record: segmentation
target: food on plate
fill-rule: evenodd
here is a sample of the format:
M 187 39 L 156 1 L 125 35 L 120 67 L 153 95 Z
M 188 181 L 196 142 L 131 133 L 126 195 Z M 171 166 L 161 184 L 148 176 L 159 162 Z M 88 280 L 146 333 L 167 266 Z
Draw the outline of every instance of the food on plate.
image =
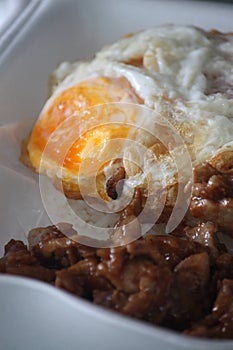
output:
M 193 179 L 195 183 L 192 194 L 183 200 L 188 206 L 191 198 L 190 212 L 192 216 L 203 221 L 213 221 L 218 225 L 219 229 L 232 235 L 233 225 L 231 218 L 233 211 L 232 186 L 233 166 L 233 126 L 232 121 L 233 99 L 233 34 L 214 31 L 207 31 L 191 26 L 165 25 L 124 37 L 100 50 L 93 59 L 74 63 L 62 63 L 52 75 L 50 95 L 28 139 L 24 144 L 21 159 L 39 173 L 47 175 L 59 189 L 64 191 L 65 195 L 70 198 L 99 197 L 109 202 L 114 201 L 130 188 L 134 190 L 140 189 L 142 198 L 141 205 L 142 211 L 148 198 L 154 196 L 150 204 L 151 209 L 160 212 L 160 203 L 164 201 L 163 209 L 158 218 L 160 222 L 166 222 L 181 195 L 192 185 L 192 168 L 197 169 Z M 118 193 L 117 182 L 125 180 Z M 148 180 L 151 186 L 148 191 Z
M 73 225 L 66 224 L 33 229 L 28 236 L 28 248 L 23 242 L 12 240 L 5 246 L 5 254 L 0 260 L 0 272 L 37 278 L 92 302 L 120 313 L 193 336 L 213 338 L 233 338 L 233 256 L 230 248 L 233 232 L 233 34 L 207 31 L 191 26 L 166 25 L 127 36 L 100 50 L 93 59 L 74 63 L 62 63 L 52 75 L 50 96 L 44 106 L 28 138 L 23 142 L 21 160 L 37 172 L 50 178 L 56 187 L 69 198 L 89 203 L 102 200 L 110 205 L 118 202 L 117 219 L 113 226 L 108 226 L 109 236 L 103 245 L 92 244 L 93 236 L 79 241 L 83 233 L 75 232 Z M 121 203 L 130 192 L 131 198 L 124 207 Z M 107 211 L 102 210 L 103 216 L 107 216 Z M 227 238 L 229 246 L 222 242 Z
M 165 235 L 149 235 L 123 246 L 111 248 L 95 248 L 83 245 L 71 239 L 72 235 L 72 228 L 66 225 L 62 232 L 55 226 L 34 229 L 29 232 L 28 239 L 28 247 L 21 241 L 12 240 L 5 246 L 5 255 L 0 260 L 0 272 L 31 277 L 47 282 L 94 303 L 128 316 L 194 336 L 213 338 L 233 338 L 233 256 L 218 239 L 216 233 L 216 226 L 212 223 L 203 223 L 193 227 L 187 227 L 179 232 L 179 236 Z

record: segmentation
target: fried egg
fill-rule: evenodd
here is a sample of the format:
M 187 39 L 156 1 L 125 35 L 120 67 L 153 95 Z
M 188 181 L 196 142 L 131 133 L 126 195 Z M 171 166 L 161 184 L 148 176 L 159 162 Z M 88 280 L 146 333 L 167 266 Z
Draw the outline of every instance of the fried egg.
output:
M 148 179 L 156 191 L 162 187 L 176 187 L 178 180 L 177 174 L 183 166 L 184 174 L 188 164 L 184 158 L 188 158 L 192 167 L 206 160 L 224 172 L 233 172 L 233 35 L 212 31 L 208 32 L 192 26 L 165 25 L 157 28 L 142 31 L 122 38 L 116 42 L 103 48 L 90 60 L 71 63 L 63 62 L 52 75 L 51 95 L 46 102 L 32 131 L 27 146 L 30 163 L 36 171 L 46 175 L 56 183 L 57 178 L 61 180 L 66 196 L 78 199 L 84 195 L 95 195 L 95 190 L 91 183 L 95 177 L 95 186 L 103 198 L 108 198 L 105 187 L 105 182 L 111 172 L 112 159 L 121 159 L 126 172 L 126 183 L 132 187 L 144 187 Z M 169 205 L 174 205 L 175 198 L 171 196 Z

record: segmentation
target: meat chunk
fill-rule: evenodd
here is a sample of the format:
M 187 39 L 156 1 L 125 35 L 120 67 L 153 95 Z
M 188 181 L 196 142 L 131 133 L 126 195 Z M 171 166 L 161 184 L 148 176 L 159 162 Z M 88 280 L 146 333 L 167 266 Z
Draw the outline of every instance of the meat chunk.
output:
M 186 331 L 185 333 L 191 335 L 201 337 L 216 338 L 226 338 L 233 339 L 233 280 L 224 279 L 221 284 L 218 294 L 211 313 L 202 321 L 194 325 L 191 329 Z
M 174 269 L 174 276 L 170 296 L 171 300 L 168 318 L 173 327 L 177 327 L 177 326 L 185 328 L 191 321 L 195 321 L 204 316 L 206 311 L 210 309 L 212 299 L 211 296 L 211 290 L 209 282 L 210 278 L 210 263 L 208 254 L 205 252 L 191 255 L 180 262 Z
M 90 247 L 81 245 L 77 242 L 68 237 L 72 234 L 71 227 L 66 227 L 66 232 L 69 228 L 69 232 L 67 232 L 67 236 L 60 231 L 56 226 L 51 226 L 44 228 L 37 228 L 30 231 L 28 236 L 29 244 L 29 248 L 33 256 L 35 256 L 42 265 L 52 267 L 58 269 L 70 266 L 74 264 L 78 261 L 83 257 L 87 256 L 93 252 L 93 249 Z
M 34 278 L 44 281 L 49 282 L 53 282 L 55 279 L 55 271 L 51 270 L 39 265 L 38 261 L 31 255 L 26 246 L 23 242 L 12 239 L 5 247 L 5 255 L 0 260 L 0 272 L 10 274 L 17 275 Z
M 199 223 L 194 227 L 185 227 L 184 230 L 185 236 L 191 241 L 197 242 L 208 248 L 213 257 L 217 257 L 219 255 L 219 251 L 224 250 L 225 250 L 225 247 L 221 244 L 220 243 L 217 236 L 217 225 L 211 222 L 206 222 L 204 223 Z
M 57 272 L 56 286 L 64 288 L 80 296 L 84 296 L 95 303 L 108 307 L 116 311 L 157 324 L 166 325 L 171 325 L 177 329 L 181 329 L 193 319 L 201 317 L 209 304 L 201 302 L 202 298 L 207 300 L 210 293 L 209 280 L 209 257 L 205 247 L 198 243 L 167 236 L 149 236 L 144 239 L 140 239 L 124 246 L 107 249 L 97 249 L 95 256 L 87 258 L 66 269 Z
M 203 221 L 211 221 L 217 224 L 219 228 L 227 232 L 233 236 L 233 219 L 232 221 L 233 213 L 233 175 L 222 173 L 207 163 L 204 163 L 195 168 L 194 173 L 194 181 L 193 192 L 190 207 L 190 211 L 193 216 Z
M 122 181 L 125 177 L 125 170 L 123 166 L 120 166 L 116 168 L 114 174 L 108 178 L 107 182 L 106 183 L 106 191 L 109 197 L 113 199 L 113 200 L 117 199 L 120 194 L 121 194 L 122 188 L 122 184 L 121 179 Z
M 137 292 L 129 294 L 128 295 L 127 301 L 122 308 L 121 311 L 124 314 L 141 319 L 154 324 L 158 324 L 162 325 L 165 323 L 168 313 L 170 301 L 171 286 L 173 279 L 172 273 L 169 268 L 165 267 L 160 267 L 153 265 L 148 271 L 141 276 L 139 284 L 139 289 Z
M 224 279 L 233 279 L 233 255 L 227 252 L 225 252 L 220 255 L 217 258 L 215 262 L 215 271 L 213 275 L 213 279 L 216 281 L 221 281 Z
M 188 334 L 202 337 L 225 338 L 233 338 L 232 322 L 233 318 L 233 257 L 217 239 L 217 226 L 210 222 L 201 222 L 194 227 L 186 227 L 183 232 L 180 226 L 180 236 L 158 235 L 149 235 L 117 247 L 99 249 L 86 246 L 72 240 L 73 232 L 71 226 L 64 226 L 62 231 L 54 226 L 32 230 L 29 235 L 29 251 L 23 242 L 12 240 L 5 246 L 5 255 L 0 261 L 0 272 L 31 277 L 54 283 L 56 287 L 64 289 L 78 296 L 122 314 L 126 315 Z M 126 217 L 131 217 L 141 206 L 141 197 L 138 191 L 129 207 Z M 212 171 L 212 167 L 207 167 L 208 176 Z M 202 179 L 206 176 L 202 173 Z
M 85 297 L 86 299 L 93 300 L 93 291 L 94 289 L 107 291 L 111 289 L 111 285 L 108 281 L 103 278 L 105 277 L 100 277 L 97 272 L 97 265 L 98 263 L 96 257 L 90 257 L 87 259 L 85 259 L 70 267 L 57 272 L 56 278 L 55 285 L 68 291 L 79 296 Z
M 164 260 L 172 269 L 179 263 L 184 259 L 190 255 L 200 253 L 208 250 L 207 248 L 196 242 L 184 240 L 184 239 L 167 235 L 163 235 L 159 236 L 150 235 L 145 237 L 145 241 L 147 242 L 148 248 L 152 246 L 152 250 L 153 249 L 157 248 Z
M 177 329 L 184 327 L 191 320 L 200 318 L 209 306 L 209 301 L 208 297 L 210 293 L 209 283 L 209 258 L 207 253 L 203 252 L 199 254 L 190 255 L 190 251 L 194 252 L 205 249 L 198 244 L 189 242 L 174 237 L 150 236 L 143 240 L 139 240 L 121 248 L 113 248 L 108 251 L 99 249 L 97 253 L 101 260 L 97 267 L 99 274 L 109 280 L 114 288 L 112 292 L 108 293 L 108 299 L 112 300 L 106 305 L 125 314 L 158 324 L 169 325 Z M 102 303 L 101 293 L 95 293 L 94 302 Z M 115 289 L 119 292 L 121 303 L 117 300 L 117 304 L 115 307 L 114 302 L 116 296 Z M 182 246 L 180 253 L 179 249 L 179 243 Z M 205 297 L 207 302 L 203 303 Z
M 118 221 L 112 231 L 110 239 L 114 245 L 123 245 L 135 240 L 140 237 L 141 233 L 141 228 L 140 224 L 138 220 L 138 216 L 142 210 L 143 202 L 143 197 L 140 189 L 136 188 L 132 199 L 130 203 L 126 206 L 122 212 Z

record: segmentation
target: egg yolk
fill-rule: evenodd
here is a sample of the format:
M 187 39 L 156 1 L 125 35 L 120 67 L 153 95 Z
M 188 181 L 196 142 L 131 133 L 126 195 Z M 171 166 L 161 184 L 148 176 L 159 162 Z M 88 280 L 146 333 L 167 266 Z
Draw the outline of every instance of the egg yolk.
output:
M 137 104 L 142 102 L 129 83 L 125 78 L 117 78 L 95 77 L 87 80 L 82 81 L 76 85 L 55 94 L 49 99 L 42 112 L 32 131 L 28 145 L 29 157 L 33 166 L 39 171 L 41 158 L 44 150 L 47 148 L 46 153 L 46 157 L 51 163 L 57 164 L 61 162 L 62 167 L 74 173 L 79 172 L 80 165 L 84 159 L 97 160 L 98 156 L 94 150 L 97 146 L 102 145 L 102 150 L 106 142 L 115 138 L 126 138 L 130 130 L 127 122 L 133 121 L 135 112 L 133 108 L 125 109 L 123 104 Z M 121 122 L 115 123 L 115 117 L 120 115 Z

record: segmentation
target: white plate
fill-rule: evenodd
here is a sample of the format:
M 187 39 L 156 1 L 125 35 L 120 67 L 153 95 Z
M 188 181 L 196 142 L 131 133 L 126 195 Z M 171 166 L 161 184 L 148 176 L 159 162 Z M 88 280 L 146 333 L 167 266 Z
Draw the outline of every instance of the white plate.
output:
M 48 76 L 58 63 L 66 60 L 70 61 L 92 55 L 103 45 L 116 39 L 123 34 L 165 23 L 192 24 L 208 29 L 215 28 L 225 31 L 233 31 L 233 5 L 188 1 L 123 0 L 117 1 L 48 0 L 44 1 L 35 0 L 30 2 L 30 11 L 19 16 L 21 25 L 16 28 L 14 24 L 8 28 L 8 38 L 0 48 L 0 184 L 1 188 L 0 217 L 1 226 L 0 247 L 12 237 L 24 240 L 29 229 L 41 225 L 48 225 L 50 222 L 43 208 L 36 176 L 19 163 L 18 159 L 21 139 L 28 133 L 46 97 Z M 233 342 L 202 341 L 181 336 L 172 332 L 149 326 L 105 311 L 44 284 L 21 278 L 0 276 L 0 349 L 84 349 L 160 349 L 167 350 L 216 349 L 229 350 L 233 348 Z M 0 36 L 0 44 L 3 43 L 3 36 Z
M 0 0 L 0 56 L 9 43 L 18 32 L 22 26 L 26 23 L 27 20 L 40 2 L 39 0 Z
M 0 3 L 0 34 L 2 34 L 6 29 L 10 23 L 10 22 L 14 20 L 17 15 L 22 10 L 23 2 L 25 1 L 17 1 L 17 2 L 9 0 L 1 0 Z

